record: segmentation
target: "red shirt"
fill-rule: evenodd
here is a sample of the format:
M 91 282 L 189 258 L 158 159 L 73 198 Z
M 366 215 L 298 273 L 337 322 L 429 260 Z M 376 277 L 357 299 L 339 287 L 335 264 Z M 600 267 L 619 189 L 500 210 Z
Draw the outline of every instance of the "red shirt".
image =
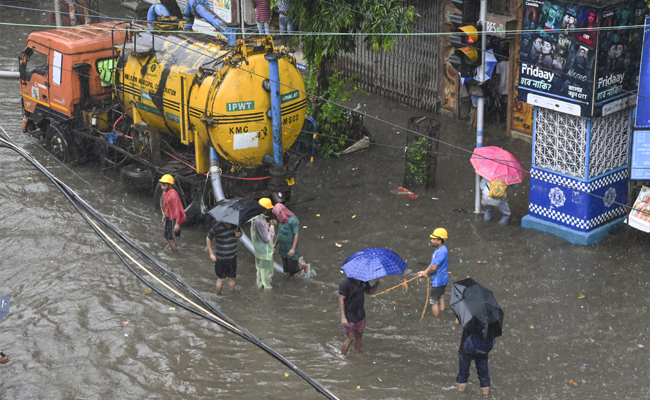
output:
M 255 5 L 256 9 L 256 22 L 267 22 L 271 19 L 270 0 L 254 0 Z
M 163 204 L 162 209 L 165 214 L 170 220 L 174 218 L 180 226 L 186 219 L 186 215 L 183 208 L 181 201 L 177 192 L 172 187 L 170 189 L 163 193 Z

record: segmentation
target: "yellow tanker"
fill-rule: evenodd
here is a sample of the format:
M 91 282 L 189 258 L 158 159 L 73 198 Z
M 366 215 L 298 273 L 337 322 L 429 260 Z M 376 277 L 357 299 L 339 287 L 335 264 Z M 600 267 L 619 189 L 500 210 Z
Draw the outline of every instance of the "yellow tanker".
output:
M 118 96 L 136 126 L 141 122 L 152 128 L 177 135 L 183 144 L 195 144 L 197 173 L 206 172 L 209 168 L 207 145 L 211 144 L 222 157 L 235 165 L 247 168 L 261 166 L 264 155 L 273 155 L 273 142 L 271 112 L 271 98 L 269 84 L 269 62 L 265 57 L 274 51 L 272 40 L 268 37 L 248 41 L 238 40 L 236 46 L 231 47 L 209 35 L 179 32 L 141 32 L 129 41 L 117 47 L 121 55 L 115 79 Z M 286 53 L 279 56 L 278 65 L 281 85 L 282 135 L 283 153 L 294 143 L 305 120 L 307 98 L 304 92 L 304 84 L 294 57 Z

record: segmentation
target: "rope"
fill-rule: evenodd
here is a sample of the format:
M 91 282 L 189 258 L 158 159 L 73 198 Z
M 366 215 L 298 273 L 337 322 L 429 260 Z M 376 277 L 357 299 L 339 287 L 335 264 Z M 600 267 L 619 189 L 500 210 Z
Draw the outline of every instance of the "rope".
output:
M 403 287 L 403 291 L 405 294 L 408 290 L 408 282 L 412 281 L 419 278 L 419 276 L 414 277 L 408 280 L 405 279 L 404 282 L 401 283 L 391 288 L 385 290 L 379 293 L 373 295 L 373 297 L 375 297 L 388 292 L 401 286 Z
M 430 294 L 431 283 L 430 280 L 431 280 L 430 276 L 427 276 L 427 294 L 421 317 L 420 321 L 421 323 L 423 319 L 426 311 L 428 302 L 429 302 Z
M 388 292 L 399 287 L 402 287 L 405 294 L 408 290 L 408 283 L 414 280 L 419 278 L 419 275 L 408 280 L 404 279 L 404 282 L 383 291 L 372 296 L 375 297 Z M 430 276 L 427 276 L 427 294 L 424 305 L 420 321 L 421 323 L 426 312 L 427 306 L 430 296 Z M 418 286 L 420 281 L 417 281 Z

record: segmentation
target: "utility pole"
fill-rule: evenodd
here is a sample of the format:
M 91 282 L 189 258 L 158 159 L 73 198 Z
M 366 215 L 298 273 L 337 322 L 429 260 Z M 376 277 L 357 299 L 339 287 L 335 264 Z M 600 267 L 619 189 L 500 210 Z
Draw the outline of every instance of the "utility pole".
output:
M 486 52 L 487 36 L 486 32 L 487 6 L 487 0 L 481 0 L 480 7 L 480 23 L 482 28 L 481 59 L 481 63 L 479 67 L 478 80 L 481 87 L 485 81 L 485 70 Z M 485 98 L 482 96 L 478 98 L 477 111 L 477 123 L 476 146 L 478 148 L 483 147 L 484 115 Z M 481 213 L 481 205 L 480 176 L 476 173 L 475 182 L 475 213 Z

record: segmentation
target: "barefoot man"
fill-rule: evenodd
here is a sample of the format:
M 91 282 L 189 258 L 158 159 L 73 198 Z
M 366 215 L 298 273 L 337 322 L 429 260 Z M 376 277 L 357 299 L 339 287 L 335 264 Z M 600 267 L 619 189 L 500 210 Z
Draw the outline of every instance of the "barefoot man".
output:
M 364 293 L 373 294 L 379 286 L 379 281 L 371 287 L 368 282 L 363 282 L 357 279 L 351 278 L 346 278 L 340 283 L 339 290 L 339 305 L 341 313 L 341 322 L 343 329 L 347 336 L 342 348 L 342 355 L 345 357 L 352 342 L 355 341 L 355 348 L 357 357 L 360 356 L 360 352 L 362 344 L 362 338 L 363 330 L 366 325 L 366 319 L 364 307 Z

